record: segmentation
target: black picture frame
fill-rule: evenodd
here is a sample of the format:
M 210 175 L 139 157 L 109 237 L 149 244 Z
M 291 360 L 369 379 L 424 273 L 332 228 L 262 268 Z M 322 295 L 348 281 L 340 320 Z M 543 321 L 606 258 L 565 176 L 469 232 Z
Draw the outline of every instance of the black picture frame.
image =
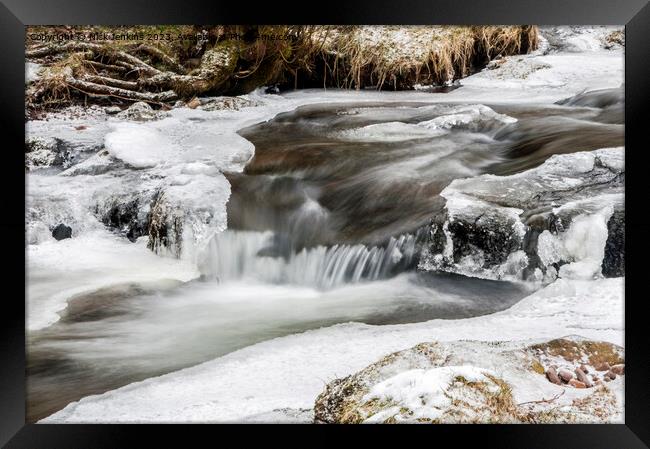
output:
M 143 446 L 136 441 L 162 441 L 164 446 L 192 446 L 197 435 L 208 436 L 212 444 L 227 444 L 226 440 L 249 443 L 253 436 L 284 445 L 316 446 L 337 444 L 353 435 L 367 439 L 423 438 L 434 444 L 460 444 L 472 441 L 486 448 L 613 448 L 630 449 L 648 447 L 650 442 L 650 358 L 647 316 L 644 311 L 648 295 L 642 285 L 647 265 L 649 220 L 645 218 L 647 155 L 648 102 L 650 97 L 650 6 L 646 0 L 546 0 L 495 0 L 480 2 L 465 0 L 437 0 L 327 2 L 314 8 L 306 2 L 253 4 L 248 2 L 165 0 L 150 2 L 139 0 L 40 2 L 33 0 L 3 0 L 0 6 L 0 39 L 2 66 L 0 73 L 0 100 L 3 191 L 1 195 L 0 236 L 6 252 L 2 271 L 4 290 L 0 320 L 0 444 L 10 448 L 87 448 Z M 625 341 L 626 359 L 625 394 L 625 425 L 569 425 L 341 426 L 300 426 L 300 437 L 292 427 L 290 439 L 274 433 L 290 430 L 283 426 L 265 426 L 261 432 L 237 426 L 147 425 L 51 425 L 25 424 L 25 304 L 22 300 L 26 285 L 24 231 L 25 192 L 24 157 L 19 149 L 24 145 L 24 76 L 25 25 L 52 24 L 158 24 L 162 23 L 357 24 L 609 24 L 626 26 L 625 72 L 626 160 L 626 222 L 627 231 L 625 297 Z

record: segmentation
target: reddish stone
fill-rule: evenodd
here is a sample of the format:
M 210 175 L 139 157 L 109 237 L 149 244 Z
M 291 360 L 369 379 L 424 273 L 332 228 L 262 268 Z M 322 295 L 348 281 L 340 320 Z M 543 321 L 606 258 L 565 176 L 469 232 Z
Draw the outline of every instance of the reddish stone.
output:
M 616 364 L 618 365 L 614 365 L 611 367 L 611 371 L 617 375 L 624 375 L 625 373 L 625 365 L 623 364 Z
M 582 389 L 586 388 L 586 387 L 585 383 L 581 382 L 580 381 L 575 379 L 571 379 L 568 383 L 570 385 L 574 387 L 574 388 L 578 388 Z
M 608 377 L 610 379 L 612 380 L 616 379 L 617 375 L 613 371 L 609 370 L 605 375 L 605 376 L 606 381 Z
M 609 371 L 610 367 L 610 366 L 607 362 L 603 362 L 595 366 L 596 371 Z
M 546 372 L 546 376 L 549 381 L 555 384 L 561 385 L 562 383 L 561 379 L 559 378 L 555 369 L 556 368 L 550 367 Z
M 589 370 L 587 366 L 583 364 L 578 367 L 586 374 L 590 373 L 589 372 Z
M 582 369 L 578 368 L 575 371 L 578 381 L 582 382 L 585 386 L 589 388 L 593 386 L 592 382 L 591 381 Z

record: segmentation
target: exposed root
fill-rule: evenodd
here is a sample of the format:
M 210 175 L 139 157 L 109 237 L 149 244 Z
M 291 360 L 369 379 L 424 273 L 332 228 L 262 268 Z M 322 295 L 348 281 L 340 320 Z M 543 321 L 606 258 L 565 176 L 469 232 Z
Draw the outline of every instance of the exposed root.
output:
M 529 52 L 537 46 L 537 29 L 533 26 L 421 26 L 415 27 L 333 26 L 219 26 L 200 31 L 205 40 L 189 45 L 181 40 L 173 43 L 69 41 L 27 46 L 26 57 L 48 67 L 42 77 L 30 86 L 27 93 L 27 108 L 66 104 L 76 100 L 86 101 L 88 96 L 130 101 L 162 103 L 205 95 L 237 95 L 247 93 L 261 86 L 278 84 L 289 88 L 334 86 L 345 88 L 410 89 L 417 84 L 443 84 L 465 76 L 494 58 L 510 54 Z

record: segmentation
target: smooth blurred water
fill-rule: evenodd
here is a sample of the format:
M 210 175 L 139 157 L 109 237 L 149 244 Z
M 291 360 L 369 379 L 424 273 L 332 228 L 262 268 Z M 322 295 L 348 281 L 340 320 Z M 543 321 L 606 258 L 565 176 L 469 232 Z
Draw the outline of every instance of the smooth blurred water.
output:
M 420 246 L 431 216 L 445 205 L 438 193 L 454 179 L 486 173 L 513 173 L 540 164 L 553 153 L 578 151 L 622 144 L 623 130 L 614 106 L 594 107 L 593 101 L 583 99 L 567 106 L 529 105 L 508 106 L 407 104 L 313 105 L 277 116 L 274 120 L 242 130 L 240 134 L 255 144 L 255 155 L 243 174 L 227 174 L 233 190 L 228 206 L 228 230 L 211 238 L 199 254 L 201 279 L 186 283 L 166 281 L 112 285 L 72 298 L 58 323 L 28 334 L 28 421 L 38 420 L 81 398 L 203 362 L 257 342 L 315 328 L 353 321 L 379 325 L 471 317 L 506 309 L 530 293 L 533 286 L 414 271 Z

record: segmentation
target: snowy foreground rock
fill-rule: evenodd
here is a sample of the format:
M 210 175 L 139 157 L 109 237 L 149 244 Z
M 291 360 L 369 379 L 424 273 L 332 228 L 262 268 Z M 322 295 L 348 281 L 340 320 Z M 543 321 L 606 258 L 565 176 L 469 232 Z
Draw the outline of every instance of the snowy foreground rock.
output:
M 462 341 L 443 343 L 421 343 L 412 348 L 391 354 L 352 375 L 330 382 L 315 401 L 315 421 L 323 423 L 577 423 L 622 422 L 623 404 L 623 384 L 619 377 L 601 377 L 595 368 L 605 364 L 620 365 L 623 361 L 623 349 L 615 345 L 573 337 L 553 340 L 536 345 L 525 345 L 521 343 Z M 567 382 L 559 385 L 549 382 L 545 374 L 547 369 L 554 370 L 559 366 L 561 374 L 567 376 Z M 572 378 L 574 370 L 580 373 L 591 388 Z
M 511 176 L 482 175 L 478 177 L 453 181 L 441 194 L 446 200 L 446 209 L 432 220 L 429 242 L 418 268 L 428 271 L 447 271 L 494 279 L 521 278 L 551 281 L 557 277 L 582 278 L 588 279 L 601 274 L 619 276 L 624 272 L 624 148 L 609 148 L 594 151 L 551 156 L 542 166 Z

